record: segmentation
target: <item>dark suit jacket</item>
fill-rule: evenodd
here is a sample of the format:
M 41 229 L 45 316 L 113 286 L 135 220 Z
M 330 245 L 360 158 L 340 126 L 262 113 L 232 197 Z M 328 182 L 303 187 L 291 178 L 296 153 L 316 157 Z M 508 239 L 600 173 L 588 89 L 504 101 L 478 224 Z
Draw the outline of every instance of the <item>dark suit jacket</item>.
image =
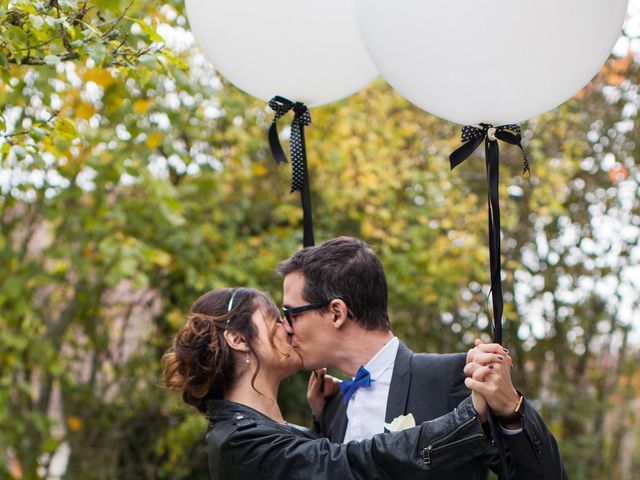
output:
M 402 343 L 400 343 L 394 366 L 387 405 L 385 422 L 389 423 L 398 416 L 412 413 L 418 424 L 441 416 L 451 411 L 472 392 L 464 385 L 466 354 L 415 354 Z M 567 478 L 556 442 L 544 423 L 531 404 L 527 402 L 523 422 L 523 432 L 512 436 L 502 435 L 517 479 L 563 479 Z M 344 439 L 347 423 L 346 410 L 341 393 L 327 401 L 320 424 L 321 433 L 334 442 L 340 443 Z M 489 467 L 496 468 L 498 460 L 497 451 L 491 454 L 464 464 L 452 464 L 450 469 L 440 474 L 439 479 L 448 480 L 487 479 Z

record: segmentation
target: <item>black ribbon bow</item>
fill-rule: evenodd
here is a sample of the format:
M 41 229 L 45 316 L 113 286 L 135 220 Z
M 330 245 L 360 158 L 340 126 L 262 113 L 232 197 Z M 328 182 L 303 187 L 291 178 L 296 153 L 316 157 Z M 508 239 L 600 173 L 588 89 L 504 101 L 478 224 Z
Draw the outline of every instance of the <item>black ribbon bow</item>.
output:
M 294 118 L 291 126 L 290 147 L 292 170 L 291 194 L 296 191 L 301 192 L 301 201 L 303 212 L 303 247 L 314 246 L 314 241 L 311 202 L 305 140 L 304 127 L 311 124 L 311 116 L 307 106 L 300 102 L 293 102 L 281 96 L 275 96 L 269 101 L 269 105 L 275 112 L 275 116 L 269 130 L 269 141 L 272 154 L 276 163 L 288 163 L 285 153 L 280 143 L 277 128 L 277 121 L 287 114 L 290 110 L 294 110 Z
M 480 128 L 472 126 L 464 126 L 462 133 L 463 145 L 453 152 L 449 157 L 452 170 L 466 160 L 480 145 L 484 140 L 488 188 L 488 211 L 491 287 L 492 302 L 494 318 L 493 323 L 493 341 L 502 345 L 502 327 L 503 301 L 501 279 L 501 261 L 499 191 L 499 148 L 497 140 L 501 140 L 507 143 L 518 146 L 522 150 L 524 157 L 524 164 L 523 173 L 530 173 L 530 165 L 525 151 L 521 143 L 521 130 L 518 125 L 512 124 L 495 127 L 489 124 L 480 124 Z M 505 449 L 497 425 L 497 419 L 490 412 L 488 419 L 493 438 L 498 450 L 500 461 L 500 471 L 499 478 L 503 480 L 511 478 L 513 473 L 510 469 Z

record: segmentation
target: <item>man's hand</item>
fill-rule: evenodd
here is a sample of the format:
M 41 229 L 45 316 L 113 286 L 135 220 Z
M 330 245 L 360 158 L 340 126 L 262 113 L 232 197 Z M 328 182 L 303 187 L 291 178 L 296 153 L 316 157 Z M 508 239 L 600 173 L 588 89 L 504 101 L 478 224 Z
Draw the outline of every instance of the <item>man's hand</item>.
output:
M 338 393 L 339 389 L 340 380 L 326 373 L 326 368 L 321 368 L 311 372 L 307 392 L 307 399 L 311 409 L 312 413 L 316 419 L 320 420 L 327 398 L 330 398 L 334 396 Z
M 513 414 L 520 396 L 513 386 L 511 378 L 512 358 L 508 355 L 508 351 L 496 343 L 486 344 L 477 339 L 475 343 L 475 347 L 469 350 L 467 356 L 467 364 L 463 370 L 466 375 L 465 384 L 475 394 L 484 397 L 493 413 L 498 416 L 508 416 Z

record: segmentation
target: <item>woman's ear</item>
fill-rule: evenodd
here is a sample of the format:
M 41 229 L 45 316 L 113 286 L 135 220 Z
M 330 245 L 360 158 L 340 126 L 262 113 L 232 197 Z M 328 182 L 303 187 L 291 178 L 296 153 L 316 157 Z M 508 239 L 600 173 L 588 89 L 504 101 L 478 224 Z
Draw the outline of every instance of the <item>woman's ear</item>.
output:
M 236 351 L 245 353 L 249 352 L 249 348 L 248 343 L 245 338 L 241 333 L 236 330 L 224 330 L 224 337 L 227 343 L 231 349 Z
M 340 329 L 346 322 L 349 317 L 349 312 L 347 307 L 344 301 L 340 299 L 335 299 L 330 302 L 329 309 L 329 314 L 333 316 L 332 321 L 333 325 L 336 329 Z

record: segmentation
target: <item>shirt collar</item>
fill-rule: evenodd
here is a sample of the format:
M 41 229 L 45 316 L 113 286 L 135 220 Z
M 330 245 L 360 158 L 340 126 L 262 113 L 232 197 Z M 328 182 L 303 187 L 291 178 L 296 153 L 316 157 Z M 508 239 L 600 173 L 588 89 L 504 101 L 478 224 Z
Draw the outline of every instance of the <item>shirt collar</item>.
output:
M 393 339 L 386 343 L 371 359 L 364 367 L 370 372 L 371 379 L 374 380 L 378 379 L 386 370 L 393 366 L 397 353 L 399 345 L 399 341 L 397 337 L 393 337 Z

